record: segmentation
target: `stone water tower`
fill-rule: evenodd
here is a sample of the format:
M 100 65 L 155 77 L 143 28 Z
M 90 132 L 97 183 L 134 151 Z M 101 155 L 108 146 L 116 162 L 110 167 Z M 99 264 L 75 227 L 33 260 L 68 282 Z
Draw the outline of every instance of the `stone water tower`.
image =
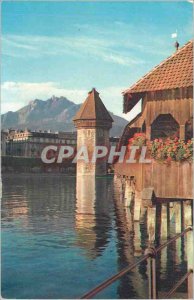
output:
M 77 160 L 77 175 L 105 175 L 107 172 L 107 158 L 102 159 L 98 159 L 96 163 L 91 162 L 92 155 L 96 146 L 105 146 L 109 148 L 109 131 L 112 126 L 113 120 L 99 96 L 99 93 L 93 88 L 88 94 L 87 98 L 73 119 L 75 126 L 77 129 L 77 148 L 78 152 L 82 146 L 86 146 L 89 156 L 89 162 L 82 160 Z

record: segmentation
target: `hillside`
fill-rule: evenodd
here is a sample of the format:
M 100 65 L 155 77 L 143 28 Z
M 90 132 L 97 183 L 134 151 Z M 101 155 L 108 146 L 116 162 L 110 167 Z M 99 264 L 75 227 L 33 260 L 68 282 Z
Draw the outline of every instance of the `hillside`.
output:
M 26 106 L 15 112 L 10 111 L 2 115 L 1 118 L 2 129 L 12 128 L 23 129 L 27 128 L 35 130 L 42 129 L 40 130 L 65 131 L 74 131 L 75 129 L 73 124 L 72 119 L 80 107 L 81 104 L 76 104 L 64 97 L 57 97 L 53 96 L 53 97 L 45 101 L 37 99 L 33 100 Z M 120 136 L 124 127 L 127 123 L 126 120 L 110 112 L 111 115 L 114 121 L 110 136 Z

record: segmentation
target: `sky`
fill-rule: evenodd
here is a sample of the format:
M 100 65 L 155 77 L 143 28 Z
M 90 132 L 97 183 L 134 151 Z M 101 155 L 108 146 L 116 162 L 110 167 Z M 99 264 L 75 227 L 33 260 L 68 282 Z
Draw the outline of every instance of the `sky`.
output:
M 76 103 L 84 102 L 88 92 L 95 86 L 108 110 L 123 117 L 122 110 L 123 99 L 122 91 L 129 87 L 156 65 L 175 52 L 174 43 L 171 34 L 178 31 L 178 40 L 181 46 L 192 38 L 192 5 L 189 1 L 179 2 L 93 2 L 86 2 L 28 1 L 24 2 L 6 1 L 2 3 L 2 62 L 1 71 L 2 75 L 1 86 L 1 112 L 15 111 L 28 104 L 30 100 L 39 99 L 45 100 L 53 96 L 64 96 Z M 131 116 L 135 116 L 140 106 L 133 111 Z

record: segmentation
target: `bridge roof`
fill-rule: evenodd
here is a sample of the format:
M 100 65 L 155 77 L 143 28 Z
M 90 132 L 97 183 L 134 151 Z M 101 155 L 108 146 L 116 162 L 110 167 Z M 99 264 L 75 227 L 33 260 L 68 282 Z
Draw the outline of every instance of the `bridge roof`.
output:
M 131 94 L 152 91 L 158 91 L 193 86 L 193 43 L 194 42 L 190 41 L 172 55 L 155 67 L 138 81 L 128 89 L 123 92 L 123 94 Z

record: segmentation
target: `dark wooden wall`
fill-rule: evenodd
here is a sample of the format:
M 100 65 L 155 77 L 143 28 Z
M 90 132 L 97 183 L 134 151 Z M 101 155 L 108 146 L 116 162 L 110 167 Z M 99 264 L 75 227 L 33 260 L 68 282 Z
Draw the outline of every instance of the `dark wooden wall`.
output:
M 170 114 L 175 120 L 179 125 L 180 129 L 180 137 L 181 139 L 185 139 L 185 126 L 188 121 L 192 118 L 193 112 L 192 102 L 192 98 L 163 100 L 150 100 L 146 95 L 143 101 L 143 110 L 141 115 L 134 123 L 130 125 L 130 128 L 137 127 L 142 128 L 142 127 L 145 121 L 146 131 L 146 135 L 149 140 L 151 137 L 151 126 L 152 124 L 159 115 L 164 114 Z

